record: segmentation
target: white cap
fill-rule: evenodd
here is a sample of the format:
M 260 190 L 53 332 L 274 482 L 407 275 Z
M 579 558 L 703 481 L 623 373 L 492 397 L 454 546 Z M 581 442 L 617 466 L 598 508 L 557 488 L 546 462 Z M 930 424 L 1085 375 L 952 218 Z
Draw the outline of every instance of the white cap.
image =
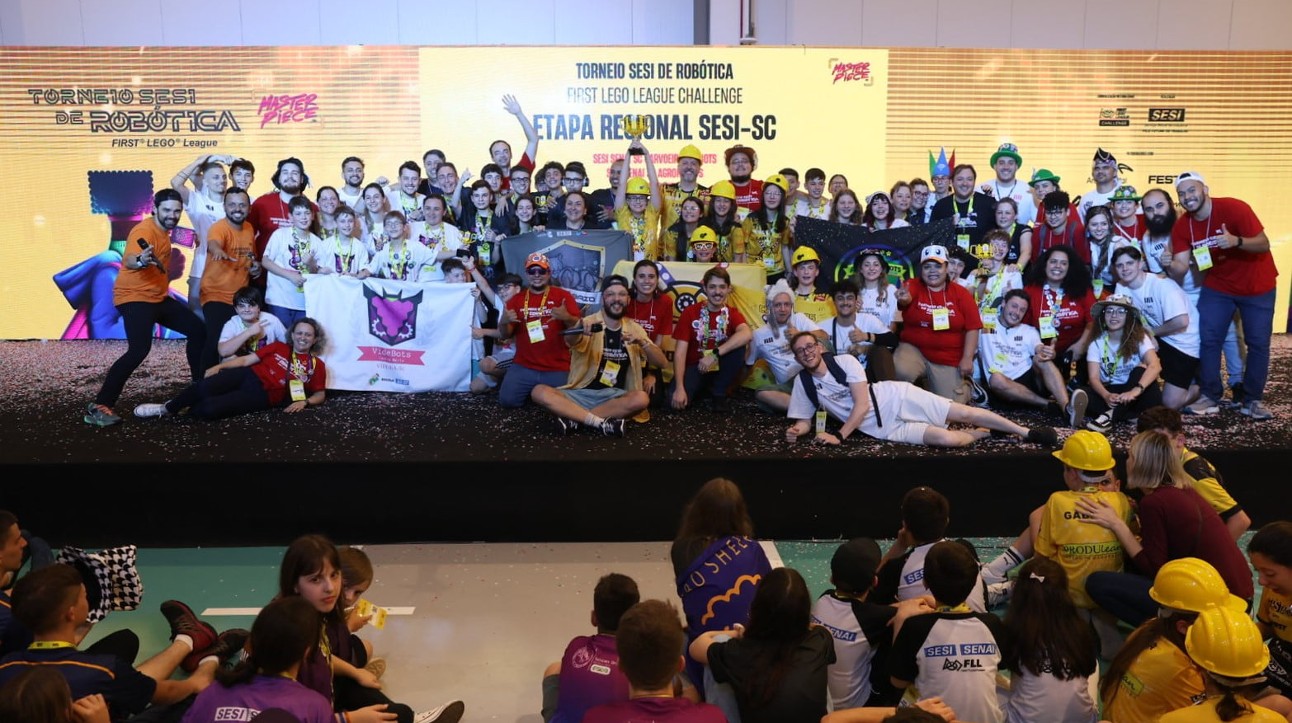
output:
M 1186 171 L 1181 173 L 1176 177 L 1175 186 L 1178 189 L 1183 182 L 1190 181 L 1195 181 L 1205 186 L 1207 184 L 1201 174 L 1195 171 Z
M 920 260 L 921 264 L 925 261 L 932 259 L 946 264 L 948 260 L 948 256 L 946 248 L 941 245 L 931 245 L 924 248 L 921 252 Z

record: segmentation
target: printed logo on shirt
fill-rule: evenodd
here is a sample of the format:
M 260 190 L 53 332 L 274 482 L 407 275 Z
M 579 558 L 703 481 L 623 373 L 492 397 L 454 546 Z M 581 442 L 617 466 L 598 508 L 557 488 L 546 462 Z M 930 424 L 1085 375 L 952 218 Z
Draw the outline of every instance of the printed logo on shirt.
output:
M 904 575 L 902 579 L 905 584 L 913 584 L 917 582 L 922 581 L 924 573 L 923 568 L 920 568 Z
M 213 721 L 220 722 L 244 722 L 252 720 L 255 716 L 259 715 L 260 711 L 243 707 L 226 706 L 217 708 L 214 712 Z

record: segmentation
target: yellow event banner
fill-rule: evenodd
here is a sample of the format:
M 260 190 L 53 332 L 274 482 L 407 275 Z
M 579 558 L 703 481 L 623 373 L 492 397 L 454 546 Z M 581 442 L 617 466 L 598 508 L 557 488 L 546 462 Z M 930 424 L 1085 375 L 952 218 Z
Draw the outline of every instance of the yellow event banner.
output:
M 651 118 L 643 139 L 664 183 L 677 179 L 676 154 L 692 144 L 704 155 L 702 184 L 726 179 L 723 151 L 740 143 L 757 153 L 756 179 L 790 168 L 844 174 L 859 197 L 915 177 L 929 178 L 929 152 L 976 165 L 981 183 L 993 180 L 989 157 L 1004 141 L 1018 145 L 1024 182 L 1037 167 L 1051 170 L 1074 197 L 1092 190 L 1091 159 L 1100 148 L 1116 156 L 1122 179 L 1140 190 L 1167 188 L 1184 169 L 1202 173 L 1213 195 L 1240 198 L 1252 205 L 1271 239 L 1280 279 L 1275 329 L 1286 329 L 1292 250 L 1292 207 L 1278 195 L 1292 183 L 1292 53 L 735 47 L 346 47 L 0 48 L 0 193 L 12 211 L 8 231 L 0 242 L 0 288 L 6 295 L 0 338 L 79 338 L 112 325 L 111 286 L 120 268 L 120 242 L 130 225 L 147 213 L 152 190 L 167 187 L 176 173 L 206 153 L 250 159 L 257 168 L 252 197 L 270 192 L 278 160 L 300 158 L 311 181 L 310 197 L 323 185 L 339 186 L 341 161 L 352 154 L 365 160 L 367 181 L 396 178 L 399 165 L 437 147 L 461 170 L 479 177 L 493 140 L 508 140 L 517 159 L 527 143 L 502 97 L 514 96 L 539 135 L 536 163 L 582 161 L 593 189 L 605 187 L 609 164 L 628 150 L 621 118 L 637 114 Z M 185 271 L 172 267 L 174 293 L 185 294 Z M 177 233 L 179 260 L 190 266 L 192 250 Z

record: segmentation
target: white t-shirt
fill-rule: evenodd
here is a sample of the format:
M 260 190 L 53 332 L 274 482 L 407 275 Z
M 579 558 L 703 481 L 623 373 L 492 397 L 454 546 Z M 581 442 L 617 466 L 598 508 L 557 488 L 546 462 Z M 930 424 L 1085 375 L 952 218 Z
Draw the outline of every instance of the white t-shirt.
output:
M 830 208 L 830 201 L 823 196 L 819 206 L 812 206 L 809 198 L 802 198 L 797 201 L 795 205 L 795 216 L 806 216 L 813 219 L 824 220 L 828 220 Z
M 883 331 L 890 331 L 892 323 L 897 315 L 897 306 L 896 293 L 898 288 L 890 283 L 886 290 L 886 297 L 881 304 L 879 297 L 879 290 L 872 288 L 861 289 L 858 299 L 858 310 L 857 315 L 859 319 L 863 316 L 870 316 L 876 319 L 883 327 Z
M 1181 287 L 1174 281 L 1146 273 L 1143 283 L 1136 290 L 1119 282 L 1114 293 L 1128 295 L 1133 299 L 1146 326 L 1150 328 L 1158 327 L 1166 321 L 1181 315 L 1187 315 L 1188 323 L 1186 330 L 1158 338 L 1163 342 L 1170 344 L 1176 350 L 1196 358 L 1200 353 L 1199 315 L 1195 305 L 1191 302 Z
M 281 321 L 272 313 L 262 310 L 259 317 L 261 321 L 267 322 L 263 334 L 245 345 L 239 352 L 252 353 L 256 350 L 274 342 L 287 342 L 287 332 Z M 223 343 L 243 333 L 248 326 L 239 316 L 235 315 L 227 321 L 220 333 L 219 342 Z M 222 357 L 222 361 L 232 358 L 234 355 Z
M 316 253 L 316 257 L 320 273 L 356 273 L 368 267 L 370 259 L 369 253 L 361 240 L 348 237 L 335 236 L 324 240 L 320 244 Z
M 443 262 L 439 257 L 442 250 L 446 249 L 450 252 L 455 252 L 463 247 L 463 239 L 461 230 L 446 223 L 441 223 L 438 229 L 433 233 L 427 231 L 426 222 L 414 222 L 412 231 L 409 241 L 426 247 L 435 261 L 431 267 L 426 269 L 422 281 L 440 281 L 444 279 L 444 275 L 439 263 Z
M 1122 359 L 1118 354 L 1117 346 L 1111 342 L 1107 334 L 1102 334 L 1088 346 L 1086 358 L 1087 362 L 1098 362 L 1100 366 L 1100 380 L 1105 385 L 1120 385 L 1128 382 L 1131 371 L 1142 363 L 1146 354 L 1155 349 L 1150 336 L 1146 335 L 1130 359 Z
M 1164 275 L 1166 271 L 1159 260 L 1163 251 L 1171 246 L 1171 239 L 1170 234 L 1154 238 L 1146 232 L 1140 244 L 1140 249 L 1145 255 L 1145 259 L 1149 272 L 1156 275 Z
M 921 405 L 916 404 L 912 414 L 903 416 L 908 394 L 927 393 L 906 382 L 884 381 L 869 385 L 868 392 L 870 403 L 858 431 L 875 439 L 884 440 L 895 438 L 913 444 L 920 443 L 899 436 L 907 423 L 942 423 L 946 421 L 923 418 Z M 867 383 L 864 367 L 858 359 L 850 355 L 835 356 L 835 361 L 845 373 L 846 384 L 838 383 L 823 360 L 821 368 L 823 375 L 812 377 L 821 408 L 836 419 L 842 421 L 847 419 L 853 408 L 851 384 L 858 382 Z M 795 375 L 787 418 L 798 420 L 813 420 L 816 410 L 803 388 L 801 376 Z M 877 410 L 885 425 L 881 429 L 876 416 Z M 922 418 L 907 418 L 913 416 Z
M 1007 185 L 1000 185 L 998 180 L 994 178 L 984 185 L 985 191 L 988 195 L 998 200 L 1005 197 L 1011 198 L 1016 202 L 1018 211 L 1015 223 L 1022 224 L 1031 224 L 1035 222 L 1037 217 L 1037 209 L 1031 187 L 1026 183 L 1015 177 L 1012 188 Z
M 813 621 L 827 629 L 833 637 L 836 662 L 828 666 L 827 675 L 828 688 L 834 710 L 866 706 L 871 694 L 871 668 L 876 649 L 871 643 L 857 618 L 851 601 L 837 598 L 832 594 L 825 594 L 816 601 L 812 612 Z M 891 627 L 886 630 L 891 637 Z
M 210 228 L 215 222 L 225 217 L 222 198 L 212 200 L 199 190 L 190 190 L 184 209 L 197 238 L 189 276 L 199 278 L 203 275 L 207 253 L 207 235 Z
M 896 592 L 896 600 L 902 601 L 930 594 L 924 579 L 925 557 L 936 541 L 913 547 L 901 560 L 899 580 Z M 985 593 L 980 571 L 978 581 L 964 602 L 975 612 L 986 612 Z
M 993 331 L 989 332 L 984 329 L 979 335 L 978 355 L 980 364 L 988 374 L 999 372 L 1009 379 L 1015 380 L 1031 369 L 1036 348 L 1041 342 L 1039 330 L 1027 324 L 1020 324 L 1011 328 L 1005 328 L 1003 324 L 997 324 Z
M 281 267 L 305 273 L 305 260 L 320 249 L 322 242 L 319 237 L 308 231 L 297 231 L 291 227 L 278 229 L 272 234 L 266 246 L 264 257 Z M 304 286 L 297 286 L 295 282 L 269 271 L 267 281 L 265 298 L 267 304 L 294 310 L 306 310 Z
M 420 243 L 406 239 L 398 252 L 392 255 L 393 246 L 389 244 L 370 258 L 368 269 L 372 275 L 382 278 L 416 282 L 428 280 L 430 268 L 435 266 L 435 260 L 430 250 Z
M 423 206 L 423 202 L 425 198 L 424 194 L 416 193 L 411 197 L 405 195 L 400 188 L 386 191 L 386 196 L 391 210 L 400 211 L 411 221 L 412 214 L 420 214 Z
M 342 203 L 358 213 L 362 200 L 363 188 L 361 187 L 355 194 L 351 195 L 344 184 L 335 187 Z
M 1101 193 L 1096 188 L 1092 188 L 1081 195 L 1078 210 L 1083 223 L 1088 210 L 1094 206 L 1111 206 L 1111 197 L 1122 184 L 1122 180 L 1119 178 L 1115 180 L 1115 186 L 1106 193 Z
M 780 329 L 778 335 L 774 337 L 770 324 L 765 324 L 754 331 L 751 343 L 751 352 L 747 361 L 747 365 L 753 365 L 758 359 L 766 359 L 778 383 L 784 384 L 802 369 L 790 350 L 790 339 L 787 329 Z M 801 311 L 793 314 L 789 322 L 797 331 L 816 331 L 821 328 Z
M 855 345 L 850 339 L 850 334 L 854 329 L 864 332 L 876 334 L 890 333 L 891 328 L 880 322 L 877 316 L 857 313 L 854 317 L 853 325 L 845 325 L 839 321 L 837 317 L 832 317 L 822 322 L 821 327 L 829 337 L 828 346 L 836 355 L 844 355 L 851 354 L 850 349 Z M 869 343 L 862 342 L 857 345 L 857 354 L 866 354 L 871 347 Z M 865 356 L 858 356 L 864 367 L 867 361 Z
M 1089 678 L 1078 677 L 1068 680 L 1061 680 L 1049 673 L 1034 675 L 1025 666 L 1020 672 L 1010 675 L 1011 685 L 1005 711 L 1007 723 L 1035 723 L 1042 720 L 1048 723 L 1094 723 L 1099 719 L 1097 707 L 1092 697 Z

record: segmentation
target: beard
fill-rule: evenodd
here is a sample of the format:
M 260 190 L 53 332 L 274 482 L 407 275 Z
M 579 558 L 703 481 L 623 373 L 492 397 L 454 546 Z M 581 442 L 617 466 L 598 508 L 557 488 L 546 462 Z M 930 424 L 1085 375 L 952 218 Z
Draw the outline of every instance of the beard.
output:
M 746 174 L 742 176 L 731 175 L 730 179 L 733 184 L 738 185 L 742 185 L 748 183 L 751 177 L 751 174 Z
M 1160 216 L 1153 216 L 1145 215 L 1146 228 L 1151 236 L 1162 236 L 1170 234 L 1177 219 L 1177 214 L 1174 207 L 1169 207 L 1166 213 Z
M 622 319 L 626 311 L 626 305 L 616 303 L 614 304 L 603 304 L 603 308 L 602 311 L 604 316 L 609 319 L 616 320 Z

